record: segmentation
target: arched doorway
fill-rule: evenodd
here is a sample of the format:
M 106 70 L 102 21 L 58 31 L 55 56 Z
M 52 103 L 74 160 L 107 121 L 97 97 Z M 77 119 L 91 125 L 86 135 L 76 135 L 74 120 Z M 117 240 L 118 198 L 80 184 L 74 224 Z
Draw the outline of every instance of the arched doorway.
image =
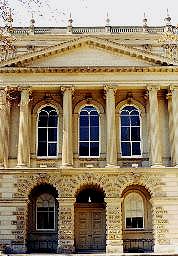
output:
M 142 186 L 138 185 L 128 186 L 122 193 L 123 201 L 122 207 L 123 225 L 123 248 L 125 253 L 134 253 L 153 252 L 153 247 L 154 243 L 153 239 L 152 220 L 152 207 L 150 201 L 151 196 L 147 189 Z
M 96 186 L 88 185 L 79 191 L 76 197 L 75 210 L 75 245 L 76 251 L 81 252 L 93 252 L 91 251 L 101 252 L 106 250 L 106 215 L 104 199 L 104 193 L 101 189 Z
M 32 190 L 29 196 L 28 212 L 27 221 L 27 248 L 28 252 L 40 252 L 40 253 L 44 252 L 46 253 L 57 252 L 58 238 L 58 203 L 56 199 L 59 196 L 55 188 L 48 184 L 41 184 Z

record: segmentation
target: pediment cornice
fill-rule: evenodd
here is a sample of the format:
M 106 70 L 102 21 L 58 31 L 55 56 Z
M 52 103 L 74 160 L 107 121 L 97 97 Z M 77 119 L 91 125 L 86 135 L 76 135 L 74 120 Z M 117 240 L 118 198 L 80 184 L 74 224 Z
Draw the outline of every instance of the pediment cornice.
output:
M 132 57 L 138 59 L 143 60 L 154 65 L 164 66 L 169 65 L 178 65 L 178 63 L 177 62 L 159 55 L 150 53 L 143 50 L 119 44 L 118 43 L 108 39 L 104 39 L 99 37 L 89 36 L 81 36 L 80 38 L 76 38 L 72 40 L 67 41 L 54 46 L 51 46 L 41 50 L 36 51 L 32 53 L 28 53 L 22 56 L 19 56 L 6 61 L 1 62 L 0 67 L 23 67 L 27 66 L 31 63 L 36 60 L 42 59 L 42 58 L 66 52 L 73 49 L 81 47 L 87 45 L 96 48 L 104 49 L 110 51 L 114 53 L 118 53 Z
M 170 72 L 168 73 L 174 72 L 178 72 L 178 67 L 170 66 L 163 66 L 143 67 L 135 67 L 123 66 L 125 67 L 118 66 L 120 67 L 112 66 L 79 66 L 75 67 L 21 67 L 0 67 L 0 73 L 105 73 L 109 72 L 126 73 L 126 72 L 130 73 L 135 72 L 139 73 L 143 72 L 147 73 L 152 72 Z

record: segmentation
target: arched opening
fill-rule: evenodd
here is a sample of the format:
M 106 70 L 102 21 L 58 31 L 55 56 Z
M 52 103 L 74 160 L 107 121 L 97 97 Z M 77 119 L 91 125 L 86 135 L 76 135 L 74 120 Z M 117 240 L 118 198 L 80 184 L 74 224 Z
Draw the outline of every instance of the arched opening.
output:
M 41 184 L 32 190 L 29 196 L 28 212 L 27 221 L 28 219 L 27 226 L 27 248 L 28 252 L 41 252 L 39 253 L 45 252 L 49 253 L 57 251 L 58 239 L 58 204 L 57 200 L 58 194 L 55 188 L 48 184 Z
M 154 243 L 153 241 L 152 220 L 152 207 L 150 201 L 151 196 L 149 192 L 143 187 L 139 185 L 128 186 L 123 192 L 122 195 L 123 199 L 122 208 L 123 217 L 122 221 L 123 233 L 123 244 L 124 252 L 135 253 L 152 252 Z
M 106 250 L 106 212 L 104 200 L 105 195 L 103 191 L 98 186 L 94 185 L 87 185 L 80 190 L 76 195 L 75 212 L 75 247 L 77 252 L 101 252 Z

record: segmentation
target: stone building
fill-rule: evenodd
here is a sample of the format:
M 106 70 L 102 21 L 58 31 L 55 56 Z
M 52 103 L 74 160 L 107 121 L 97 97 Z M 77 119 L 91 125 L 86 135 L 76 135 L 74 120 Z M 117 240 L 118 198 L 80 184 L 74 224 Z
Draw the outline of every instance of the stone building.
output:
M 178 252 L 178 161 L 178 64 L 176 42 L 177 28 L 172 26 L 168 15 L 165 26 L 149 27 L 145 17 L 143 26 L 131 27 L 110 26 L 108 18 L 106 26 L 100 27 L 73 27 L 71 18 L 67 27 L 43 28 L 35 27 L 33 19 L 29 28 L 14 28 L 13 33 L 16 52 L 13 56 L 1 57 L 0 70 L 0 234 L 1 249 L 16 252 L 104 252 L 112 253 L 131 252 L 148 252 L 153 251 L 157 253 Z

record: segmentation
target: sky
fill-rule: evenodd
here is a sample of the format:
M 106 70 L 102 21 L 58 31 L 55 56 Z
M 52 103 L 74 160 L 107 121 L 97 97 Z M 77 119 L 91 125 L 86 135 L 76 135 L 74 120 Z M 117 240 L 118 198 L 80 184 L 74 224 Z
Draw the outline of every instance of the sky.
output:
M 8 0 L 9 4 L 13 11 L 14 25 L 17 26 L 28 26 L 32 15 L 34 16 L 36 26 L 66 26 L 70 13 L 71 13 L 73 21 L 73 26 L 105 26 L 107 13 L 108 13 L 110 20 L 110 25 L 117 26 L 129 25 L 132 26 L 137 25 L 139 26 L 143 24 L 142 22 L 144 14 L 145 13 L 148 20 L 148 25 L 152 26 L 162 26 L 165 24 L 164 19 L 167 15 L 167 8 L 171 18 L 172 18 L 171 22 L 174 26 L 178 24 L 178 0 L 109 0 Z M 37 4 L 33 3 L 36 1 Z

